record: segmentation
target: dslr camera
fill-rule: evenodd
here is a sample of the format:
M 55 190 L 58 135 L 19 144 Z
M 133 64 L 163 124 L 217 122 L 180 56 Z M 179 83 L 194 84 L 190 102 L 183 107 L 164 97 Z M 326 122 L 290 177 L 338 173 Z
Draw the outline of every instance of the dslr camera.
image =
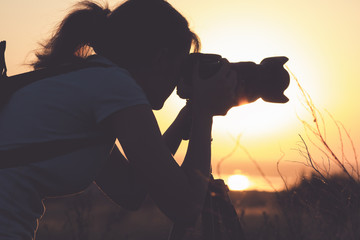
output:
M 241 62 L 231 63 L 231 68 L 237 72 L 238 80 L 236 91 L 239 105 L 243 103 L 245 97 L 245 103 L 250 103 L 255 101 L 260 98 L 267 102 L 276 103 L 286 103 L 289 99 L 284 94 L 284 92 L 289 85 L 290 79 L 288 72 L 284 69 L 283 65 L 288 61 L 287 57 L 279 56 L 281 57 L 272 57 L 263 59 L 259 65 L 253 62 Z M 192 99 L 192 90 L 191 92 L 193 70 L 196 62 L 198 62 L 199 70 L 199 76 L 204 79 L 211 77 L 221 68 L 220 55 L 214 54 L 193 53 L 188 56 L 182 67 L 181 74 L 181 80 L 177 87 L 177 94 L 184 99 Z M 245 90 L 245 96 L 239 96 L 242 88 Z

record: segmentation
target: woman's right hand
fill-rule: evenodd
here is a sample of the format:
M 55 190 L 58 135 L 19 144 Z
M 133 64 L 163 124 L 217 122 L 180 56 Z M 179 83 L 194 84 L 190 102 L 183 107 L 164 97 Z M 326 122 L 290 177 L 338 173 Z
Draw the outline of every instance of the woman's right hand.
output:
M 222 115 L 223 117 L 227 113 L 230 108 L 237 105 L 237 100 L 235 92 L 237 83 L 237 74 L 235 70 L 231 70 L 231 66 L 227 59 L 222 58 L 221 61 L 221 67 L 219 71 L 214 75 L 206 79 L 202 79 L 199 75 L 199 65 L 198 61 L 195 65 L 193 75 L 193 114 L 204 114 L 212 116 Z

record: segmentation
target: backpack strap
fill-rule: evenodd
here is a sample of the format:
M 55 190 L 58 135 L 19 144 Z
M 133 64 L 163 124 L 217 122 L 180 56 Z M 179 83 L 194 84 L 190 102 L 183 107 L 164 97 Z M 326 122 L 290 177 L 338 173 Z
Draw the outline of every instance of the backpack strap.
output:
M 103 137 L 87 139 L 69 139 L 27 144 L 26 146 L 8 150 L 0 150 L 0 169 L 10 168 L 17 167 L 25 165 L 32 163 L 44 161 L 53 158 L 67 154 L 71 153 L 82 148 L 94 146 L 100 144 L 102 144 L 110 139 L 108 135 L 108 137 Z
M 6 45 L 6 41 L 1 41 L 0 44 L 0 79 L 6 77 L 7 77 L 7 70 L 5 60 L 5 53 Z

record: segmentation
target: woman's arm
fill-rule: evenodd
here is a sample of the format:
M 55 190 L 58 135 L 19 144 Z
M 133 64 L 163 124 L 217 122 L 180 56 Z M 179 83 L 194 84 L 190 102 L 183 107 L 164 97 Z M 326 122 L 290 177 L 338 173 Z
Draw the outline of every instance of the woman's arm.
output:
M 170 151 L 174 156 L 182 140 L 188 140 L 190 136 L 191 125 L 192 123 L 192 118 L 191 107 L 189 102 L 187 102 L 187 103 L 181 110 L 174 121 L 170 126 L 165 132 L 163 135 L 163 138 Z
M 103 121 L 102 125 L 115 132 L 124 150 L 129 161 L 141 178 L 152 199 L 156 202 L 159 207 L 171 220 L 185 224 L 195 220 L 201 210 L 207 188 L 210 165 L 210 146 L 212 119 L 211 114 L 199 114 L 193 117 L 193 129 L 191 135 L 187 154 L 182 168 L 176 163 L 162 137 L 151 108 L 147 105 L 139 105 L 127 108 L 115 113 Z
M 115 144 L 114 147 L 108 160 L 107 160 L 94 181 L 98 186 L 112 201 L 129 210 L 138 210 L 147 195 L 147 191 L 140 176 L 135 172 L 133 167 L 120 151 Z M 186 135 L 189 138 L 191 123 L 191 111 L 188 103 L 179 113 L 174 121 L 163 135 L 163 138 L 170 151 L 174 156 L 181 142 Z
M 115 145 L 112 151 L 108 160 L 106 161 L 96 177 L 95 182 L 102 191 L 113 201 L 123 207 L 129 210 L 138 210 L 147 195 L 147 191 L 142 180 L 142 176 L 139 176 L 135 170 L 130 162 L 125 158 L 116 145 Z
M 135 172 L 133 167 L 120 151 L 115 144 L 113 149 L 108 160 L 107 160 L 94 181 L 98 186 L 112 201 L 129 210 L 138 210 L 147 195 L 147 191 L 140 176 Z M 191 123 L 191 112 L 189 102 L 179 113 L 174 121 L 162 136 L 171 153 L 174 155 L 184 137 L 189 138 Z

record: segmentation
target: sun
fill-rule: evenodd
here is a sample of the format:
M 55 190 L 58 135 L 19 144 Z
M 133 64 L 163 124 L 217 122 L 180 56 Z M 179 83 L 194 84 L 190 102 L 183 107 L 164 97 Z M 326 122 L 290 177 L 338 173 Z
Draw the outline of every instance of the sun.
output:
M 249 178 L 244 175 L 236 174 L 237 175 L 232 175 L 228 177 L 228 183 L 227 183 L 230 190 L 235 191 L 241 191 L 246 189 L 249 188 L 250 184 Z

